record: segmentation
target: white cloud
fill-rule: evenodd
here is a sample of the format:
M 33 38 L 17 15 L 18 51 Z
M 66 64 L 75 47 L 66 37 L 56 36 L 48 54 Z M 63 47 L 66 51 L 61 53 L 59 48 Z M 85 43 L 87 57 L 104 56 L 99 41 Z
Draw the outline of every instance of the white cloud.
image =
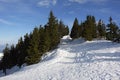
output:
M 76 2 L 82 4 L 82 3 L 86 3 L 88 1 L 86 0 L 68 0 L 71 2 Z
M 71 2 L 76 2 L 80 4 L 88 3 L 89 2 L 98 3 L 102 2 L 106 2 L 108 0 L 68 0 Z
M 41 6 L 47 6 L 47 7 L 51 5 L 56 5 L 57 1 L 58 0 L 42 0 L 38 2 L 38 5 Z
M 0 19 L 0 23 L 6 24 L 9 25 L 13 25 L 13 23 L 5 20 L 4 19 Z

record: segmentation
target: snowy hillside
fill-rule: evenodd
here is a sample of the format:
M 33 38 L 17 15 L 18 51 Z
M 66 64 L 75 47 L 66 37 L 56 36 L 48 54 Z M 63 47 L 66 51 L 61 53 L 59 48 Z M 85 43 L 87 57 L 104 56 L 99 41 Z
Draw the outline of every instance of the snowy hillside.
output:
M 48 55 L 44 58 L 42 62 L 37 64 L 22 68 L 21 70 L 10 75 L 2 77 L 0 77 L 0 80 L 120 80 L 120 44 L 109 42 L 111 41 L 101 40 L 97 40 L 84 42 L 84 40 L 80 39 L 75 40 L 73 41 L 67 36 L 65 36 L 61 41 L 61 45 L 60 43 L 59 48 L 53 51 L 48 53 Z

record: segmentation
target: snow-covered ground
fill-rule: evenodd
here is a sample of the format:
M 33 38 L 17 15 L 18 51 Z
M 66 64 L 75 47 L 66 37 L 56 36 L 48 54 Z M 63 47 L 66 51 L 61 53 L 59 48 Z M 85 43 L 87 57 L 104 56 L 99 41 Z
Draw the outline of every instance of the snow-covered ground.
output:
M 47 56 L 45 56 L 42 62 L 37 64 L 26 67 L 25 67 L 14 73 L 6 76 L 0 77 L 0 80 L 120 80 L 120 44 L 109 42 L 111 41 L 102 40 L 86 41 L 86 42 L 82 39 L 78 39 L 73 41 L 68 37 L 70 36 L 65 36 L 61 41 L 61 45 L 60 43 L 59 48 L 51 52 L 49 52 Z

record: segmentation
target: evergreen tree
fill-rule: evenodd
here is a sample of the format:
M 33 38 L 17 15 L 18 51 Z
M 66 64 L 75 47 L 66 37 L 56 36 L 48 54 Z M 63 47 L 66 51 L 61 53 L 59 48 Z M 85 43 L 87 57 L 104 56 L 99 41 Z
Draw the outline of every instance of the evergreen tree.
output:
M 26 58 L 25 54 L 26 56 L 25 52 L 26 54 L 25 49 L 25 48 L 27 45 L 26 46 L 22 38 L 22 37 L 19 39 L 17 46 L 16 44 L 17 52 L 17 64 L 21 69 L 21 65 L 25 63 L 25 56 Z
M 67 25 L 65 28 L 64 35 L 68 35 L 69 33 L 69 27 Z
M 88 16 L 87 15 L 86 20 L 83 24 L 84 29 L 83 30 L 83 37 L 87 40 L 92 40 L 92 39 L 97 37 L 97 31 L 95 17 L 93 16 Z
M 28 65 L 38 63 L 40 61 L 40 57 L 39 46 L 39 29 L 38 28 L 34 28 L 34 30 L 32 34 L 31 40 L 30 41 L 30 45 L 28 49 L 27 48 L 28 56 L 26 58 L 26 62 Z
M 105 25 L 101 19 L 100 19 L 97 26 L 98 37 L 101 38 L 105 38 L 106 34 L 106 29 Z
M 8 43 L 3 51 L 4 55 L 2 59 L 2 64 L 3 74 L 4 72 L 6 76 L 6 69 L 7 69 L 9 65 L 8 60 L 9 62 L 10 49 L 8 47 Z
M 75 18 L 71 32 L 70 37 L 73 39 L 75 39 L 79 37 L 79 25 L 78 20 L 79 19 Z
M 54 16 L 52 11 L 51 10 L 49 17 L 47 27 L 49 34 L 51 43 L 50 46 L 51 46 L 50 49 L 54 49 L 58 44 L 60 41 L 60 36 L 58 30 L 58 21 L 55 16 Z
M 50 39 L 48 32 L 45 28 L 42 27 L 41 26 L 39 30 L 40 34 L 39 41 L 40 39 L 39 45 L 39 49 L 41 53 L 41 57 L 45 52 L 49 51 L 50 47 L 50 42 L 51 44 Z M 45 26 L 46 28 L 46 25 Z
M 64 36 L 69 34 L 69 29 L 67 25 L 66 27 L 62 21 L 60 21 L 59 24 L 58 31 L 61 38 Z
M 107 26 L 107 33 L 106 37 L 107 39 L 112 41 L 117 38 L 119 30 L 118 26 L 113 22 L 111 16 L 109 19 L 109 24 Z
M 9 62 L 9 68 L 11 68 L 17 64 L 17 57 L 16 50 L 14 46 L 15 45 L 11 45 L 10 51 Z
M 93 38 L 97 38 L 97 31 L 96 20 L 94 16 L 91 16 L 91 19 L 92 23 L 91 21 L 92 32 L 92 36 Z
M 43 41 L 42 46 L 43 50 L 43 54 L 44 53 L 50 50 L 50 44 L 51 42 L 49 34 L 47 30 L 45 29 L 44 28 Z

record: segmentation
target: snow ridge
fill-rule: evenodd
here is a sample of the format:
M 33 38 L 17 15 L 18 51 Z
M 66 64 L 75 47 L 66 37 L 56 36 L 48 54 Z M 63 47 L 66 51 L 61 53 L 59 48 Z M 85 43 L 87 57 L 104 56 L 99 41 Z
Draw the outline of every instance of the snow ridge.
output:
M 82 39 L 77 39 L 73 41 L 71 39 L 69 36 L 64 36 L 66 37 L 63 37 L 59 46 L 59 48 L 51 52 L 45 53 L 48 54 L 44 57 L 42 62 L 37 64 L 26 67 L 25 67 L 20 70 L 19 71 L 7 76 L 1 77 L 0 80 L 120 80 L 120 44 L 109 42 L 111 41 L 102 40 L 86 41 L 86 42 Z

